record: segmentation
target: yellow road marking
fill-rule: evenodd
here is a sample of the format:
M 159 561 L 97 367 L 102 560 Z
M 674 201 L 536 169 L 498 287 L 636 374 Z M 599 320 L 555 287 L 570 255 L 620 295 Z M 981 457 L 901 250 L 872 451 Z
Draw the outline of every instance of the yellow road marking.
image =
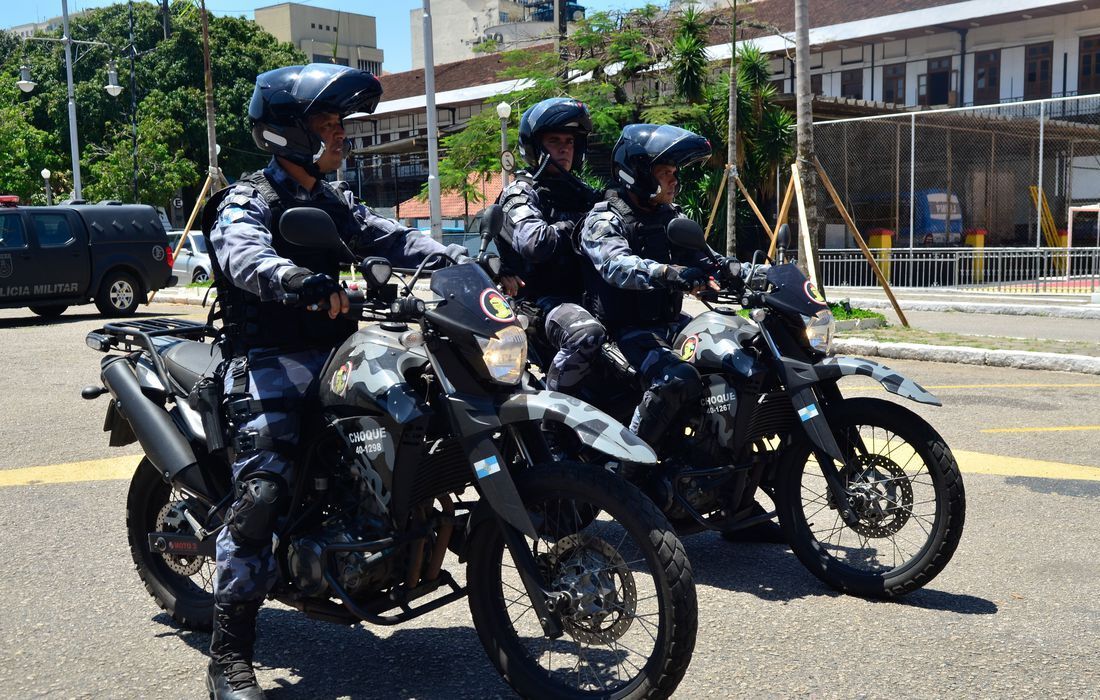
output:
M 1072 431 L 1089 431 L 1100 430 L 1100 425 L 1093 425 L 1089 426 L 1064 426 L 1042 427 L 1007 428 L 985 429 L 980 430 L 981 433 L 1006 433 L 1029 432 L 1049 432 Z
M 80 462 L 0 470 L 0 487 L 90 481 L 119 480 L 131 478 L 140 459 L 140 455 L 129 456 Z
M 984 384 L 933 385 L 922 385 L 925 389 L 930 390 L 973 389 L 1002 388 L 1091 388 L 1100 387 L 1100 383 L 1081 382 L 1083 383 L 1010 383 L 998 384 L 994 383 Z M 881 385 L 870 385 L 863 387 L 853 388 L 852 392 L 860 389 L 871 388 L 886 391 Z
M 967 473 L 1053 479 L 1100 481 L 1100 467 L 1093 467 L 1013 457 L 1006 457 L 982 453 L 957 450 L 952 450 L 961 471 Z
M 111 480 L 129 480 L 140 459 L 140 454 L 121 457 L 81 462 L 0 470 L 0 487 Z M 958 450 L 952 450 L 961 469 L 964 473 L 1070 480 L 1100 481 L 1100 467 L 1093 467 Z

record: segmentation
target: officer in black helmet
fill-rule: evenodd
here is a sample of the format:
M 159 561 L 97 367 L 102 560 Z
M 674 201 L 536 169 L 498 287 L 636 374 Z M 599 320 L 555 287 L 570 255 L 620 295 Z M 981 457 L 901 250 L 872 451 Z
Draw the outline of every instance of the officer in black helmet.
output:
M 661 453 L 683 408 L 697 404 L 703 393 L 702 379 L 693 365 L 680 359 L 670 344 L 690 317 L 681 313 L 684 293 L 695 293 L 715 284 L 709 276 L 716 271 L 712 261 L 721 257 L 677 246 L 667 238 L 666 227 L 673 218 L 684 216 L 674 202 L 679 187 L 678 171 L 710 157 L 711 145 L 704 137 L 671 125 L 633 124 L 625 127 L 612 152 L 613 176 L 619 187 L 609 190 L 604 201 L 595 206 L 581 228 L 581 246 L 590 264 L 586 266 L 586 304 L 612 335 L 626 358 L 649 386 L 632 420 L 631 430 Z M 778 526 L 771 522 L 732 532 L 727 539 L 782 541 Z
M 524 283 L 517 296 L 534 304 L 541 312 L 547 337 L 557 352 L 547 369 L 546 381 L 548 389 L 577 394 L 605 337 L 604 327 L 582 305 L 582 261 L 574 245 L 574 230 L 598 198 L 598 194 L 572 173 L 584 160 L 587 148 L 587 138 L 592 129 L 591 118 L 585 105 L 571 98 L 559 97 L 540 101 L 524 112 L 519 124 L 519 146 L 528 168 L 517 172 L 515 180 L 502 192 L 500 200 L 505 216 L 498 247 L 505 267 L 519 276 Z
M 339 315 L 349 310 L 348 296 L 338 281 L 340 259 L 330 250 L 291 245 L 279 234 L 278 219 L 290 207 L 313 207 L 327 212 L 345 240 L 356 254 L 383 256 L 400 266 L 417 266 L 429 253 L 442 252 L 456 259 L 466 255 L 463 246 L 444 247 L 424 234 L 377 215 L 322 177 L 336 170 L 347 152 L 342 118 L 354 112 L 373 112 L 383 91 L 371 73 L 338 65 L 312 64 L 282 68 L 258 75 L 249 110 L 255 144 L 274 156 L 268 166 L 216 194 L 205 208 L 203 226 L 211 250 L 223 335 L 231 358 L 224 378 L 237 498 L 226 513 L 226 526 L 218 536 L 214 618 L 207 686 L 212 698 L 240 700 L 264 697 L 251 667 L 257 612 L 277 573 L 272 554 L 272 532 L 289 496 L 292 468 L 289 457 L 299 437 L 299 411 L 306 389 L 320 372 L 329 352 L 356 330 L 356 323 Z

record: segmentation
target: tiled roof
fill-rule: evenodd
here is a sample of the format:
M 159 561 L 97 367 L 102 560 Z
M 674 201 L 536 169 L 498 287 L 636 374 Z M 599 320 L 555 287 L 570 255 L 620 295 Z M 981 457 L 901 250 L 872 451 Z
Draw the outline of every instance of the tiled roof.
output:
M 482 85 L 499 81 L 498 76 L 507 66 L 501 54 L 489 54 L 469 59 L 435 66 L 435 92 L 439 93 L 471 86 Z M 383 87 L 383 100 L 390 101 L 410 97 L 424 95 L 424 69 L 416 69 L 404 72 L 382 75 L 379 79 Z M 541 52 L 553 49 L 551 44 L 532 47 L 528 50 Z
M 502 182 L 500 173 L 494 173 L 484 180 L 478 178 L 476 174 L 472 174 L 468 177 L 468 181 L 476 185 L 483 195 L 483 199 L 477 202 L 471 201 L 467 204 L 460 193 L 443 192 L 441 196 L 441 217 L 446 218 L 461 218 L 468 212 L 471 216 L 484 207 L 496 200 L 502 189 Z M 429 204 L 427 200 L 421 201 L 414 197 L 400 203 L 398 210 L 398 216 L 402 219 L 425 219 L 430 217 Z

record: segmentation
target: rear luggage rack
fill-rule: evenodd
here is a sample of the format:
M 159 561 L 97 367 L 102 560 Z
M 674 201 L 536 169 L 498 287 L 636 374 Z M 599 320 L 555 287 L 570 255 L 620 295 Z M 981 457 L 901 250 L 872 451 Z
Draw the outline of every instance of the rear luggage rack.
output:
M 170 318 L 154 318 L 150 319 L 133 319 L 110 323 L 87 334 L 85 343 L 91 348 L 105 353 L 115 349 L 127 352 L 144 351 L 148 353 L 164 386 L 169 387 L 171 383 L 161 357 L 156 348 L 155 338 L 164 337 L 171 337 L 201 341 L 208 337 L 213 338 L 217 336 L 215 329 L 210 325 L 200 322 Z

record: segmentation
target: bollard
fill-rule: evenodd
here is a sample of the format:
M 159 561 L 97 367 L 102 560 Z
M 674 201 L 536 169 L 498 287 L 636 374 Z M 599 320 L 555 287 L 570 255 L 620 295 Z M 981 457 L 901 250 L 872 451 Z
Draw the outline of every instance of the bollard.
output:
M 885 279 L 890 280 L 892 242 L 895 235 L 894 231 L 884 228 L 873 228 L 868 231 L 868 239 L 869 247 L 873 250 L 876 259 Z
M 965 236 L 965 245 L 974 249 L 974 254 L 972 260 L 972 269 L 973 281 L 976 283 L 984 282 L 984 256 L 985 238 L 987 234 L 987 230 L 978 228 L 979 229 L 967 229 Z

